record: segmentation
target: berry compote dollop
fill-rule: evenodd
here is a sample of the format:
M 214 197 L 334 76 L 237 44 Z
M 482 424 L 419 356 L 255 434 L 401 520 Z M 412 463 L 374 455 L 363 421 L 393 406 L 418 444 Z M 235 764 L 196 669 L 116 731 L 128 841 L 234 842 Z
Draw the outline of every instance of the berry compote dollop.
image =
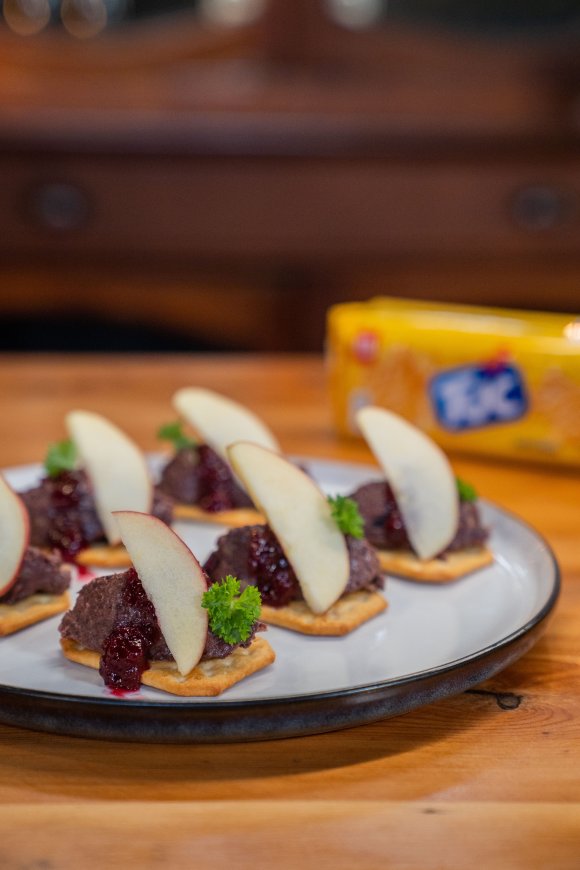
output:
M 377 481 L 363 485 L 348 496 L 356 502 L 364 521 L 364 530 L 365 536 L 373 546 L 383 549 L 396 550 L 413 550 L 393 491 L 386 481 Z M 455 551 L 470 547 L 476 547 L 484 545 L 488 537 L 488 530 L 482 526 L 477 503 L 460 498 L 458 528 L 455 536 L 443 553 Z
M 87 484 L 85 476 L 77 472 L 62 472 L 56 477 L 47 479 L 45 484 L 48 496 L 48 519 L 47 536 L 49 544 L 60 551 L 65 558 L 73 558 L 88 544 L 85 519 L 86 509 Z M 94 524 L 98 523 L 95 511 Z
M 215 582 L 228 575 L 236 576 L 244 586 L 250 583 L 259 589 L 262 603 L 274 607 L 283 607 L 293 600 L 302 597 L 299 582 L 278 541 L 270 527 L 266 525 L 255 525 L 235 528 L 219 538 L 215 549 L 205 562 L 204 569 L 211 582 Z
M 212 513 L 253 506 L 251 500 L 238 484 L 226 462 L 207 444 L 187 446 L 177 452 L 161 473 L 160 489 L 179 503 L 199 506 L 202 510 Z
M 37 486 L 20 494 L 28 513 L 30 521 L 30 541 L 33 546 L 57 549 L 66 561 L 74 561 L 80 551 L 97 542 L 105 542 L 105 533 L 97 512 L 92 484 L 85 470 L 63 471 L 53 477 L 44 477 Z M 155 489 L 151 512 L 168 525 L 172 520 L 173 502 L 170 497 Z
M 389 485 L 385 483 L 385 494 L 384 511 L 382 515 L 374 521 L 376 526 L 382 525 L 386 538 L 394 549 L 405 549 L 411 546 L 402 516 L 396 501 L 393 491 Z
M 253 577 L 260 592 L 263 603 L 273 607 L 283 607 L 293 600 L 301 596 L 300 585 L 293 569 L 289 563 L 277 539 L 268 525 L 252 527 L 249 541 L 248 560 L 249 576 Z
M 199 490 L 198 503 L 201 508 L 209 512 L 215 512 L 229 510 L 236 506 L 236 502 L 234 490 L 235 484 L 231 471 L 223 460 L 210 448 L 206 445 L 199 445 L 198 450 L 199 462 L 197 468 L 197 473 Z
M 126 572 L 123 590 L 124 617 L 115 625 L 105 641 L 99 671 L 106 685 L 113 690 L 135 691 L 139 688 L 142 674 L 148 667 L 150 648 L 161 638 L 161 632 L 154 608 L 147 596 L 135 569 L 131 569 Z

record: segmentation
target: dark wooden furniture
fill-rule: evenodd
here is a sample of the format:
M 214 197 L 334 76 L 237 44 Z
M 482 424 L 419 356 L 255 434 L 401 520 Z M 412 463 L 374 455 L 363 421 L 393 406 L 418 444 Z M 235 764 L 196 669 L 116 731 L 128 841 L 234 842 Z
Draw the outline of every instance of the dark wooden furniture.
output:
M 402 23 L 351 30 L 332 21 L 322 0 L 270 0 L 263 15 L 245 27 L 224 29 L 181 14 L 116 29 L 90 41 L 75 40 L 59 28 L 27 39 L 0 30 L 0 311 L 100 313 L 125 322 L 154 323 L 231 348 L 304 349 L 320 347 L 326 307 L 334 301 L 386 294 L 574 311 L 579 306 L 580 247 L 577 36 L 573 30 L 532 40 L 484 38 Z

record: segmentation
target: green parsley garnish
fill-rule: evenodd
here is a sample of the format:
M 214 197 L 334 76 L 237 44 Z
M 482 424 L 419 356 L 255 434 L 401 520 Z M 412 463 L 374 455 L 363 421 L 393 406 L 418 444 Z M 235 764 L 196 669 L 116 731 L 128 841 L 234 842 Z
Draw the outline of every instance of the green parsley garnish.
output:
M 328 501 L 331 507 L 332 516 L 342 533 L 359 539 L 364 537 L 364 522 L 356 502 L 349 498 L 338 494 L 336 497 L 328 496 Z
M 158 439 L 167 441 L 171 443 L 177 451 L 187 447 L 195 446 L 196 442 L 191 438 L 186 435 L 183 431 L 182 424 L 179 420 L 160 427 L 157 433 Z
M 469 483 L 465 481 L 460 478 L 456 478 L 459 495 L 461 501 L 473 502 L 477 500 L 477 492 L 475 488 Z
M 55 477 L 64 471 L 70 471 L 74 469 L 77 461 L 77 453 L 75 445 L 72 440 L 68 439 L 50 445 L 44 462 L 44 466 L 47 472 L 50 477 Z
M 250 635 L 255 621 L 259 618 L 261 609 L 261 598 L 259 590 L 253 586 L 247 586 L 240 595 L 240 581 L 229 574 L 222 582 L 212 584 L 204 594 L 202 598 L 202 606 L 208 610 L 209 624 L 212 632 L 227 643 L 232 645 L 245 642 Z

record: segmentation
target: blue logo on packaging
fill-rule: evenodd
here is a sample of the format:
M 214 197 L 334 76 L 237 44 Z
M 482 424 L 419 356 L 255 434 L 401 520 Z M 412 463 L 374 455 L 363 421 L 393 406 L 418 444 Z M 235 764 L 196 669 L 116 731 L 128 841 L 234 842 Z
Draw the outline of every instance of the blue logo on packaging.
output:
M 525 387 L 521 373 L 514 365 L 503 363 L 487 365 L 469 365 L 443 371 L 432 379 L 429 388 L 432 403 L 439 423 L 447 430 L 458 431 L 482 427 L 492 424 L 511 422 L 522 417 L 527 412 L 528 402 Z

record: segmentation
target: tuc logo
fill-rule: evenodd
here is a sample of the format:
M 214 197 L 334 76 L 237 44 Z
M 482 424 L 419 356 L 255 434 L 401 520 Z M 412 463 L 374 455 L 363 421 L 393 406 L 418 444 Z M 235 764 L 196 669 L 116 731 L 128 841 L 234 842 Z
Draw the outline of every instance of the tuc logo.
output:
M 528 408 L 528 401 L 522 375 L 516 366 L 510 364 L 502 363 L 487 365 L 469 365 L 443 371 L 431 380 L 429 388 L 431 400 L 437 419 L 444 428 L 453 431 L 459 431 L 513 421 L 524 416 Z

